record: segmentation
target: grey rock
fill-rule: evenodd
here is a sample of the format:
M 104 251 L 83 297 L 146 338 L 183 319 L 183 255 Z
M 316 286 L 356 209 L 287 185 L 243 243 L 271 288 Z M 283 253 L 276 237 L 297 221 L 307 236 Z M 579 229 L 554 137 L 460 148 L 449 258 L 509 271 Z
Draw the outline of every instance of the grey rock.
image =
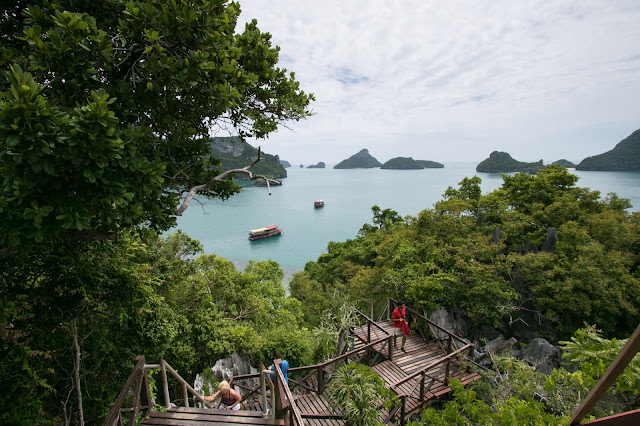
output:
M 498 225 L 494 230 L 492 235 L 491 242 L 494 243 L 498 243 L 500 242 L 501 234 L 501 229 Z
M 209 396 L 217 391 L 216 384 L 223 380 L 229 381 L 234 376 L 249 374 L 258 373 L 257 369 L 251 366 L 246 358 L 237 352 L 234 352 L 231 357 L 218 360 L 211 369 L 211 374 L 196 375 L 194 382 L 194 390 L 202 394 L 206 388 Z M 260 384 L 258 379 L 243 380 L 243 385 L 255 388 Z M 234 385 L 234 389 L 243 397 L 249 392 L 244 389 Z
M 522 356 L 525 360 L 534 365 L 537 371 L 547 375 L 550 374 L 553 369 L 560 367 L 561 357 L 561 353 L 560 349 L 554 346 L 546 340 L 541 338 L 536 338 L 531 341 L 526 349 L 522 352 Z
M 547 235 L 546 239 L 541 248 L 541 251 L 552 253 L 555 251 L 555 246 L 558 240 L 557 235 L 556 229 L 552 227 L 549 227 L 547 231 Z

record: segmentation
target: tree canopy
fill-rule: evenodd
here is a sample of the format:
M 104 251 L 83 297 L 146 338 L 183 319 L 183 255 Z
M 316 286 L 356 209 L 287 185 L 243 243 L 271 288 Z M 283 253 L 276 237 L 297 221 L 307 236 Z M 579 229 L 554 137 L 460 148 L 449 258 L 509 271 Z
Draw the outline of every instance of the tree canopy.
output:
M 310 114 L 308 107 L 314 96 L 301 90 L 293 74 L 277 66 L 280 48 L 271 45 L 271 35 L 260 31 L 255 20 L 247 24 L 241 33 L 235 33 L 240 7 L 238 3 L 219 0 L 110 1 L 62 0 L 18 3 L 25 8 L 9 8 L 1 18 L 3 30 L 0 65 L 5 82 L 0 98 L 0 211 L 4 217 L 0 227 L 0 246 L 17 246 L 26 240 L 39 241 L 61 235 L 109 234 L 128 228 L 168 229 L 175 222 L 176 208 L 188 190 L 200 184 L 202 196 L 227 198 L 238 190 L 229 177 L 221 174 L 218 161 L 209 153 L 204 136 L 221 129 L 232 129 L 242 136 L 265 137 L 285 121 L 302 119 Z

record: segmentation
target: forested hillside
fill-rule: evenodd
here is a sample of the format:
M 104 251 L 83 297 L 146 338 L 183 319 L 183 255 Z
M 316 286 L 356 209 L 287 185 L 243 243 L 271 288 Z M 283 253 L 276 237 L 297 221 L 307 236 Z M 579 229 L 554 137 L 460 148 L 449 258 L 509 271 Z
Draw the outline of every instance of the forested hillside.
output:
M 536 175 L 518 174 L 504 177 L 504 183 L 500 189 L 482 196 L 479 177 L 465 178 L 458 188 L 449 188 L 433 209 L 424 210 L 416 217 L 401 218 L 391 209 L 374 208 L 374 225 L 365 224 L 355 239 L 330 243 L 327 250 L 317 261 L 307 263 L 304 272 L 296 276 L 291 284 L 291 293 L 303 301 L 309 323 L 316 321 L 315 313 L 335 290 L 345 294 L 350 302 L 365 310 L 372 304 L 377 306 L 388 297 L 403 297 L 411 306 L 421 309 L 428 315 L 438 306 L 461 310 L 478 330 L 487 324 L 495 327 L 506 335 L 528 340 L 533 336 L 542 336 L 554 342 L 568 338 L 585 323 L 594 324 L 608 337 L 628 337 L 640 321 L 640 213 L 628 213 L 629 202 L 612 195 L 603 199 L 598 192 L 574 186 L 578 178 L 559 166 L 548 166 Z M 555 228 L 557 242 L 552 250 L 541 251 L 550 229 Z
M 196 196 L 225 200 L 240 190 L 209 148 L 205 138 L 221 130 L 247 137 L 265 138 L 283 123 L 308 118 L 313 95 L 303 92 L 291 72 L 277 66 L 280 51 L 252 20 L 238 29 L 239 3 L 216 1 L 113 1 L 61 0 L 54 2 L 22 0 L 6 3 L 0 18 L 0 73 L 3 83 L 0 95 L 0 372 L 0 423 L 15 425 L 99 425 L 131 371 L 133 358 L 140 353 L 155 361 L 164 356 L 188 378 L 221 357 L 240 349 L 257 361 L 273 342 L 304 363 L 313 355 L 302 338 L 284 343 L 279 335 L 298 336 L 299 302 L 284 297 L 279 267 L 270 263 L 252 265 L 239 274 L 228 261 L 211 257 L 189 260 L 199 253 L 199 244 L 181 235 L 163 240 L 160 235 L 171 228 Z

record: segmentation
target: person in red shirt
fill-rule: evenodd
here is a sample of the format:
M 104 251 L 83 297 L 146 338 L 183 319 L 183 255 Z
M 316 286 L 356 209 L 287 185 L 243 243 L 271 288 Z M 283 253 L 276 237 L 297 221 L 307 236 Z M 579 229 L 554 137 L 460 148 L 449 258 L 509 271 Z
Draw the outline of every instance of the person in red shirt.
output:
M 401 350 L 406 353 L 405 346 L 407 336 L 403 332 L 403 325 L 406 321 L 405 322 L 406 309 L 404 301 L 400 300 L 399 299 L 397 308 L 393 312 L 391 317 L 393 322 L 394 332 L 394 348 L 397 348 L 397 336 L 402 334 L 402 337 Z

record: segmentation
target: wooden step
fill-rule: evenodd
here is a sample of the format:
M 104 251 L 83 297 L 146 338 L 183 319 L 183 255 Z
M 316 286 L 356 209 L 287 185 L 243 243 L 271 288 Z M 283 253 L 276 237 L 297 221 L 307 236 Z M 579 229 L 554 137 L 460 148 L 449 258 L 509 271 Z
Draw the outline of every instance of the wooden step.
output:
M 141 421 L 143 425 L 191 426 L 206 426 L 235 425 L 262 425 L 266 426 L 277 425 L 284 425 L 284 420 L 272 419 L 264 419 L 260 412 L 255 411 L 214 409 L 174 407 L 167 412 L 150 412 L 149 417 Z

